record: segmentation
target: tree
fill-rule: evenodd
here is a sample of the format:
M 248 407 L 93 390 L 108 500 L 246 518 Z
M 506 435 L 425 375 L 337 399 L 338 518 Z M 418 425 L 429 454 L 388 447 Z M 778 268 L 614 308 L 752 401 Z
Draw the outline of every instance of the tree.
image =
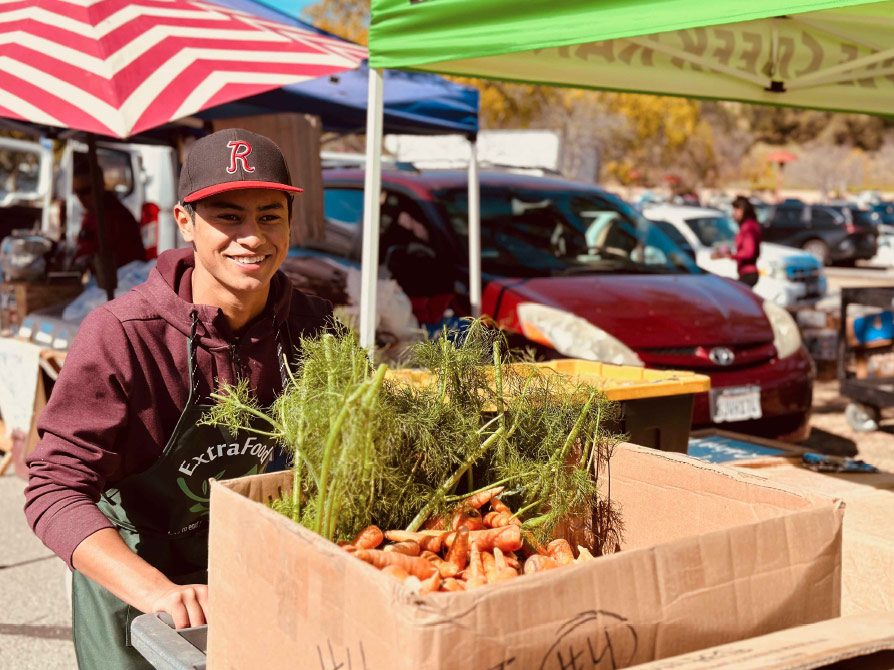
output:
M 823 198 L 834 196 L 842 196 L 855 187 L 862 185 L 865 178 L 866 156 L 860 148 L 843 145 L 836 145 L 823 142 L 814 142 L 802 150 L 799 160 L 786 166 L 786 181 L 791 184 L 820 190 Z
M 302 13 L 304 18 L 316 27 L 353 42 L 366 45 L 368 40 L 370 9 L 369 0 L 321 0 L 305 7 Z

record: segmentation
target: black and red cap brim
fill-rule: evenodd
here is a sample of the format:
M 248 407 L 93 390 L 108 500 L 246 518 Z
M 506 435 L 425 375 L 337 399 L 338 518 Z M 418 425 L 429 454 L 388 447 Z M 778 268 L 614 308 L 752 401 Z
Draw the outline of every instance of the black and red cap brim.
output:
M 258 181 L 232 181 L 217 184 L 201 189 L 190 194 L 183 199 L 183 202 L 188 203 L 194 202 L 219 193 L 235 190 L 254 189 L 263 189 L 276 190 L 288 193 L 302 193 L 304 189 L 276 182 Z

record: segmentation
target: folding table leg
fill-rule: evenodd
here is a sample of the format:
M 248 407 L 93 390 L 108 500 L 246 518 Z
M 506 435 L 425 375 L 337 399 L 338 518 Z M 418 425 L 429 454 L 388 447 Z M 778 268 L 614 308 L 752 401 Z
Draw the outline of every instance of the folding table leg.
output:
M 11 451 L 6 453 L 0 461 L 0 476 L 3 476 L 11 463 L 13 459 L 13 455 Z

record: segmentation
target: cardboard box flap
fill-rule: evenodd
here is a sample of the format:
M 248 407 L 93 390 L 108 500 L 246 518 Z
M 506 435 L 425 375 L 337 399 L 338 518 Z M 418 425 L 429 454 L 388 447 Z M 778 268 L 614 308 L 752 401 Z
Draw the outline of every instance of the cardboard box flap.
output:
M 620 502 L 626 530 L 623 549 L 652 545 L 723 529 L 733 525 L 753 523 L 799 510 L 805 510 L 824 505 L 842 506 L 840 500 L 801 488 L 719 465 L 711 464 L 680 454 L 656 451 L 635 445 L 624 444 L 617 447 L 609 465 L 608 478 L 605 471 L 599 477 L 605 483 L 602 493 Z
M 894 612 L 880 612 L 871 614 L 829 620 L 818 623 L 789 629 L 700 651 L 635 666 L 634 670 L 811 670 L 823 668 L 874 670 L 894 668 Z
M 894 516 L 890 513 L 894 506 L 894 474 L 886 472 L 852 474 L 838 473 L 819 473 L 801 466 L 799 461 L 777 457 L 736 462 L 734 466 L 781 484 L 808 489 L 817 493 L 843 499 L 848 507 L 844 522 L 842 557 L 843 590 L 842 595 L 842 615 L 853 615 L 882 610 L 894 610 L 894 581 L 890 580 L 891 567 L 894 563 Z

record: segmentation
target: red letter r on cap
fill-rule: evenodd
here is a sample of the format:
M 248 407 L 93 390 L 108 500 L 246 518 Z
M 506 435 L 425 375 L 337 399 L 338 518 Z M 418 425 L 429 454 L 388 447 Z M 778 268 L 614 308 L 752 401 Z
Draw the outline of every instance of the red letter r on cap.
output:
M 249 166 L 246 159 L 252 153 L 252 147 L 247 141 L 229 141 L 227 145 L 231 150 L 230 161 L 227 170 L 227 174 L 234 174 L 237 170 L 237 162 L 241 163 L 243 170 L 247 173 L 253 173 L 255 169 Z

